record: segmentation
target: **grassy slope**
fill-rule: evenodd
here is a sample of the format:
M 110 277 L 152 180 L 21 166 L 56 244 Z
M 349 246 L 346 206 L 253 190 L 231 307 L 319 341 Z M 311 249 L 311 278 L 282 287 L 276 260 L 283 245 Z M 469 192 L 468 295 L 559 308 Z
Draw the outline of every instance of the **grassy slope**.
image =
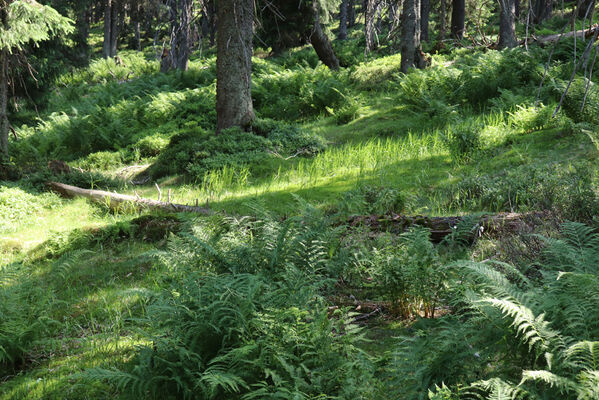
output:
M 103 384 L 79 385 L 73 375 L 89 367 L 116 365 L 130 356 L 138 339 L 134 317 L 143 308 L 137 293 L 155 286 L 155 277 L 162 273 L 146 260 L 148 251 L 165 246 L 165 240 L 151 242 L 110 233 L 103 236 L 106 240 L 86 241 L 88 253 L 80 253 L 81 249 L 73 246 L 81 236 L 102 237 L 99 232 L 112 232 L 120 222 L 132 219 L 134 215 L 115 215 L 81 200 L 56 200 L 47 208 L 42 208 L 9 224 L 9 228 L 0 234 L 0 267 L 14 276 L 0 284 L 18 290 L 33 285 L 44 289 L 48 317 L 55 322 L 54 334 L 32 353 L 24 366 L 13 376 L 4 377 L 0 389 L 0 398 L 113 398 L 119 394 Z M 483 151 L 469 164 L 454 164 L 438 130 L 432 128 L 413 134 L 401 127 L 418 126 L 421 120 L 404 112 L 396 102 L 397 98 L 387 91 L 369 92 L 359 89 L 360 116 L 346 125 L 337 125 L 332 117 L 324 116 L 302 122 L 302 127 L 324 137 L 334 145 L 312 159 L 296 158 L 280 162 L 276 172 L 245 180 L 218 178 L 209 192 L 194 184 L 181 184 L 177 179 L 165 178 L 159 182 L 163 189 L 172 189 L 174 201 L 183 203 L 208 202 L 213 209 L 239 214 L 251 212 L 243 205 L 250 200 L 260 200 L 269 208 L 281 214 L 294 213 L 294 194 L 325 208 L 336 203 L 341 194 L 364 182 L 398 188 L 410 198 L 409 211 L 437 215 L 480 211 L 468 208 L 447 209 L 447 192 L 460 180 L 485 174 L 496 174 L 520 166 L 558 163 L 565 165 L 574 160 L 596 160 L 596 150 L 585 134 L 565 136 L 558 127 L 526 133 L 511 127 L 507 113 L 487 124 Z M 150 197 L 157 196 L 152 184 L 141 187 L 130 187 L 124 191 Z M 377 338 L 390 336 L 388 332 L 378 330 L 375 334 Z M 492 118 L 470 112 L 473 118 Z

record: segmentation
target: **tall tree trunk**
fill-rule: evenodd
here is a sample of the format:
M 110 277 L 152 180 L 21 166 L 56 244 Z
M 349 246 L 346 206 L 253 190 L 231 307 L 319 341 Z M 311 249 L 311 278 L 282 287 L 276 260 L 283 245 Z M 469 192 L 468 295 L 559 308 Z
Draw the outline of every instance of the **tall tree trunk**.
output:
M 520 11 L 521 5 L 520 0 L 514 0 L 515 2 L 515 15 L 517 19 L 521 16 L 520 15 L 521 9 Z M 530 1 L 532 0 L 528 0 Z
M 582 0 L 577 12 L 578 12 L 578 16 L 580 19 L 584 19 L 586 15 L 587 20 L 592 13 L 592 11 L 595 6 L 595 0 Z
M 402 18 L 401 49 L 401 71 L 406 74 L 412 68 L 424 68 L 426 63 L 421 48 L 420 28 L 421 24 L 420 17 L 420 0 L 404 0 Z
M 534 24 L 539 24 L 551 17 L 552 11 L 552 0 L 534 0 L 533 7 L 533 15 L 534 13 L 533 20 Z
M 421 4 L 420 8 L 421 12 L 421 40 L 428 42 L 429 40 L 429 27 L 430 5 L 430 0 L 421 0 Z
M 120 0 L 112 0 L 111 15 L 111 20 L 110 43 L 110 57 L 115 57 L 117 54 L 118 41 L 120 26 L 121 21 L 119 19 L 121 16 L 120 8 L 121 8 Z
M 347 24 L 348 28 L 352 28 L 355 24 L 356 17 L 354 0 L 346 0 L 348 4 L 348 9 L 347 20 L 348 18 Z
M 112 27 L 112 6 L 113 8 L 112 0 L 106 0 L 105 8 L 104 13 L 104 28 L 103 51 L 103 57 L 108 59 L 111 55 L 111 39 L 112 33 L 111 35 Z
M 76 27 L 75 46 L 77 50 L 77 58 L 82 62 L 87 63 L 89 58 L 90 48 L 88 44 L 89 32 L 90 21 L 91 17 L 91 11 L 86 7 L 77 11 L 76 24 L 75 22 Z
M 141 23 L 143 12 L 141 3 L 137 3 L 132 10 L 132 16 L 131 21 L 134 25 L 134 45 L 136 50 L 141 51 Z
M 4 49 L 0 49 L 0 170 L 2 169 L 1 164 L 9 161 L 8 145 L 9 125 L 7 116 L 8 94 L 8 52 Z
M 191 40 L 191 25 L 193 4 L 193 0 L 169 0 L 169 14 L 171 26 L 170 39 L 170 50 L 167 55 L 163 60 L 161 67 L 162 72 L 172 69 L 187 70 L 188 66 L 188 62 L 191 51 L 190 38 Z
M 499 0 L 500 6 L 500 26 L 498 46 L 499 49 L 512 48 L 517 45 L 517 41 L 515 33 L 515 4 L 514 0 Z
M 215 0 L 208 0 L 207 5 L 207 13 L 210 31 L 210 35 L 209 40 L 210 46 L 215 46 L 215 41 L 216 36 L 218 21 L 218 14 L 217 5 L 215 4 Z
M 340 6 L 339 21 L 339 25 L 338 40 L 345 40 L 347 37 L 348 14 L 348 0 L 342 0 Z
M 440 21 L 439 28 L 439 43 L 441 43 L 445 40 L 446 32 L 447 7 L 447 0 L 441 0 L 439 17 Z
M 452 3 L 451 29 L 451 37 L 456 40 L 461 40 L 463 39 L 465 24 L 465 0 L 453 0 Z
M 219 0 L 217 15 L 218 32 L 217 45 L 217 91 L 216 100 L 217 122 L 217 134 L 229 127 L 239 126 L 245 129 L 250 129 L 255 116 L 254 114 L 251 93 L 251 66 L 254 12 L 254 0 Z
M 320 22 L 320 18 L 318 6 L 318 2 L 313 0 L 313 28 L 310 34 L 310 42 L 314 48 L 320 60 L 332 70 L 339 70 L 339 62 L 335 54 L 331 43 L 328 37 L 323 30 Z
M 375 4 L 377 0 L 366 0 L 365 15 L 365 24 L 364 24 L 366 44 L 365 52 L 368 53 L 376 49 L 375 26 L 375 20 L 376 4 Z

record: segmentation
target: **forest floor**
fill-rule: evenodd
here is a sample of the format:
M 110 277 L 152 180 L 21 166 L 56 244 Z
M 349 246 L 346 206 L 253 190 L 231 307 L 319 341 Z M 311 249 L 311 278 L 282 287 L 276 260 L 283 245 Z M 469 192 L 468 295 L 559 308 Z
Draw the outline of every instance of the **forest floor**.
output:
M 157 199 L 159 185 L 163 200 L 170 191 L 171 202 L 192 205 L 196 203 L 233 217 L 256 216 L 256 209 L 267 210 L 281 220 L 295 214 L 301 201 L 327 212 L 346 210 L 348 215 L 393 212 L 439 216 L 544 209 L 543 201 L 550 201 L 546 208 L 560 208 L 565 219 L 573 217 L 577 211 L 568 209 L 573 194 L 588 179 L 594 183 L 598 157 L 596 132 L 571 117 L 555 121 L 548 118 L 556 105 L 555 101 L 535 108 L 536 82 L 528 83 L 525 77 L 512 83 L 495 82 L 487 98 L 467 99 L 486 78 L 485 69 L 513 81 L 508 53 L 488 57 L 465 52 L 452 56 L 451 65 L 441 56 L 428 71 L 415 73 L 407 88 L 400 85 L 407 79 L 398 75 L 399 57 L 387 55 L 357 63 L 340 80 L 353 86 L 327 110 L 289 120 L 302 132 L 322 138 L 328 146 L 311 157 L 289 154 L 269 158 L 267 164 L 253 169 L 240 164 L 202 181 L 177 174 L 154 178 L 138 186 L 130 180 L 157 160 L 151 156 L 98 166 L 97 160 L 119 151 L 103 150 L 106 154 L 90 158 L 88 153 L 66 161 L 112 180 L 127 177 L 109 191 Z M 184 214 L 168 217 L 158 213 L 153 224 L 143 218 L 151 213 L 126 210 L 115 211 L 82 199 L 66 199 L 38 189 L 26 175 L 21 181 L 0 183 L 0 289 L 6 296 L 28 292 L 14 312 L 36 312 L 44 318 L 47 335 L 37 339 L 10 373 L 0 378 L 0 399 L 113 399 L 122 392 L 115 386 L 102 382 L 79 381 L 77 374 L 92 367 L 115 368 L 132 358 L 138 345 L 147 344 L 136 320 L 143 310 L 143 293 L 160 289 L 160 277 L 169 267 L 152 262 L 153 251 L 168 249 L 178 232 L 202 222 L 203 216 Z M 368 319 L 365 332 L 373 340 L 363 346 L 367 352 L 381 357 L 409 323 L 385 314 Z M 318 90 L 322 78 L 335 79 L 321 68 L 296 62 L 287 77 L 281 69 L 282 61 L 257 60 L 261 69 L 270 69 L 257 79 L 258 84 L 275 75 L 280 81 L 304 79 L 300 89 Z M 148 94 L 152 101 L 168 95 L 171 107 L 180 104 L 171 98 L 201 89 L 186 86 L 207 67 L 213 68 L 214 57 L 193 60 L 187 78 L 173 74 L 160 92 Z M 69 115 L 80 101 L 69 99 L 56 103 L 37 125 L 25 124 L 19 131 L 23 142 L 44 135 L 57 135 L 61 111 Z M 401 194 L 403 206 L 390 210 L 353 203 L 352 193 L 365 186 Z M 462 86 L 470 84 L 475 88 L 456 101 L 439 99 L 432 84 L 462 72 Z M 496 238 L 483 238 L 470 251 L 470 258 L 481 260 L 496 256 L 502 249 Z M 106 90 L 137 90 L 135 80 L 155 79 L 155 72 L 136 72 L 131 82 L 104 82 Z M 101 65 L 119 68 L 97 60 L 85 79 L 69 83 L 76 86 L 90 77 L 103 81 Z M 105 108 L 127 107 L 128 93 L 115 95 Z M 532 56 L 531 75 L 542 74 L 543 56 Z M 136 65 L 139 55 L 133 52 L 122 55 L 125 65 Z M 63 158 L 64 152 L 45 150 L 41 157 Z M 144 61 L 141 68 L 156 69 L 157 61 Z M 256 109 L 268 117 L 265 98 Z M 309 49 L 288 56 L 302 59 Z M 349 288 L 340 295 L 355 296 Z M 290 104 L 304 100 L 290 96 Z M 101 86 L 87 96 L 98 96 Z M 24 143 L 18 157 L 28 152 Z M 589 194 L 581 190 L 580 199 Z M 556 70 L 556 76 L 568 75 Z M 138 102 L 133 107 L 148 106 Z M 468 137 L 474 129 L 476 138 Z

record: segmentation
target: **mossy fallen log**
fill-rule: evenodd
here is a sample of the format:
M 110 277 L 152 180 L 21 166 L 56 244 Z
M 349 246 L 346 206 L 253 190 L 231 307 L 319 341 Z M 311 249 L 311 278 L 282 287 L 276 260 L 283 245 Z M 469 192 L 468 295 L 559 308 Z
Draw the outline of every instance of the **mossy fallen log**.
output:
M 470 229 L 472 238 L 479 236 L 485 233 L 508 232 L 520 232 L 535 220 L 540 221 L 548 217 L 547 212 L 533 212 L 529 213 L 510 213 L 484 214 L 477 217 L 467 216 L 449 216 L 445 217 L 413 216 L 395 214 L 385 215 L 357 216 L 350 218 L 349 224 L 353 226 L 366 225 L 376 231 L 384 231 L 396 234 L 402 233 L 414 226 L 419 226 L 427 228 L 431 231 L 431 240 L 434 242 L 440 242 L 447 236 L 454 232 L 458 225 L 468 217 L 474 224 Z

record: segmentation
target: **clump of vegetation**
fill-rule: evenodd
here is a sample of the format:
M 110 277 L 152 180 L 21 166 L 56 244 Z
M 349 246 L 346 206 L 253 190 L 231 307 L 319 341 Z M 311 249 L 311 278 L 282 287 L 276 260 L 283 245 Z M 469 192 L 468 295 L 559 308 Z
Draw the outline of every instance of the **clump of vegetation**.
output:
M 538 209 L 552 209 L 567 219 L 582 221 L 590 221 L 599 209 L 599 198 L 593 183 L 595 179 L 592 168 L 586 163 L 567 165 L 557 165 L 541 167 L 522 167 L 504 171 L 500 175 L 468 177 L 460 181 L 452 190 L 452 199 L 449 207 L 456 208 L 464 207 L 467 203 L 472 209 L 502 211 L 522 211 Z
M 219 170 L 225 167 L 237 168 L 247 166 L 253 171 L 259 173 L 260 169 L 267 170 L 269 165 L 284 157 L 305 156 L 313 155 L 325 148 L 325 143 L 321 138 L 302 131 L 295 127 L 270 120 L 258 120 L 254 128 L 254 133 L 244 131 L 238 128 L 227 129 L 216 136 L 212 133 L 196 129 L 186 131 L 173 137 L 167 147 L 160 155 L 150 172 L 153 177 L 178 174 L 185 174 L 196 180 L 200 181 L 211 171 Z
M 469 121 L 467 122 L 453 125 L 444 136 L 444 140 L 449 150 L 452 159 L 457 163 L 466 163 L 474 160 L 480 153 L 482 146 L 480 135 L 481 135 L 482 126 L 475 122 Z
M 597 367 L 592 361 L 596 355 L 597 316 L 596 273 L 593 262 L 597 255 L 599 238 L 592 228 L 576 223 L 562 225 L 562 239 L 544 239 L 546 246 L 539 264 L 543 271 L 542 275 L 526 276 L 513 266 L 491 262 L 483 263 L 459 262 L 450 267 L 458 281 L 452 281 L 455 313 L 428 324 L 425 336 L 422 332 L 413 337 L 407 337 L 399 344 L 394 362 L 396 384 L 404 398 L 418 398 L 435 385 L 448 385 L 440 389 L 437 397 L 461 399 L 471 393 L 477 393 L 480 398 L 520 398 L 525 395 L 534 398 L 554 397 L 591 399 L 595 396 Z

